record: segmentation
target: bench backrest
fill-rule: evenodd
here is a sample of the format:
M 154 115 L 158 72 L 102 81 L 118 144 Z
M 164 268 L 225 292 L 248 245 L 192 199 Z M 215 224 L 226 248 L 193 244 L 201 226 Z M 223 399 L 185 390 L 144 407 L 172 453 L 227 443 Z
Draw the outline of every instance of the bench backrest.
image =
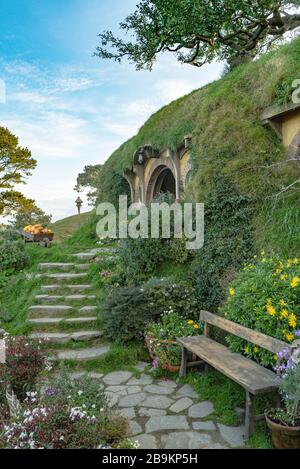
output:
M 246 340 L 263 348 L 275 354 L 290 346 L 284 342 L 277 339 L 272 338 L 266 335 L 233 322 L 221 317 L 206 311 L 201 311 L 200 318 L 205 324 L 205 330 L 204 332 L 208 337 L 209 333 L 209 324 L 217 327 L 231 334 Z

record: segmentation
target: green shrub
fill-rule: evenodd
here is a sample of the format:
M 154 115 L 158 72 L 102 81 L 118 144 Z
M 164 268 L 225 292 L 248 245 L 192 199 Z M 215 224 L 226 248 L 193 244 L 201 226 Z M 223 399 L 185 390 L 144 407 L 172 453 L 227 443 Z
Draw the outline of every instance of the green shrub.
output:
M 135 339 L 143 339 L 146 326 L 152 320 L 158 319 L 158 314 L 156 310 L 149 306 L 150 297 L 148 289 L 133 286 L 129 287 L 114 289 L 109 297 L 105 301 L 102 309 L 103 329 L 105 336 L 114 341 L 125 343 Z
M 199 321 L 195 322 L 192 320 L 183 319 L 179 314 L 174 312 L 172 308 L 169 308 L 161 317 L 159 322 L 153 322 L 148 325 L 146 332 L 148 338 L 149 344 L 156 359 L 154 366 L 168 369 L 168 365 L 175 366 L 180 365 L 181 359 L 181 348 L 178 344 L 174 343 L 178 337 L 188 337 L 198 335 L 202 332 L 202 326 Z
M 155 273 L 156 269 L 168 258 L 168 246 L 165 240 L 159 239 L 127 239 L 120 244 L 120 263 L 123 270 L 126 274 L 127 279 L 131 282 L 145 279 L 149 276 Z
M 276 258 L 267 258 L 263 257 L 254 262 L 248 263 L 238 275 L 230 287 L 227 300 L 221 309 L 226 318 L 230 320 L 291 344 L 299 334 L 300 322 L 300 307 L 299 302 L 300 280 L 300 268 L 299 259 L 283 260 Z M 248 357 L 253 359 L 266 366 L 274 366 L 277 357 L 267 351 L 236 337 L 229 336 L 227 340 L 232 350 L 236 352 L 243 353 Z
M 139 340 L 143 340 L 146 327 L 152 321 L 156 321 L 165 312 L 170 308 L 184 318 L 189 319 L 194 319 L 199 317 L 199 306 L 193 289 L 186 283 L 153 282 L 153 280 L 147 284 L 143 284 L 139 286 L 130 286 L 114 289 L 102 305 L 102 310 L 103 330 L 106 336 L 114 341 L 125 343 L 135 339 Z
M 251 222 L 253 214 L 253 201 L 248 197 L 240 194 L 230 181 L 222 176 L 214 177 L 214 186 L 208 195 L 205 204 L 205 242 L 203 247 L 198 253 L 193 266 L 193 276 L 197 294 L 202 309 L 215 311 L 225 297 L 226 288 L 236 273 L 250 257 L 253 250 L 253 234 Z
M 18 240 L 12 241 L 4 240 L 0 242 L 0 271 L 3 272 L 13 273 L 22 270 L 29 265 L 30 259 L 25 249 L 24 241 Z
M 19 231 L 13 228 L 6 228 L 5 230 L 1 232 L 0 237 L 0 239 L 4 240 L 13 241 L 19 240 L 21 239 L 21 235 Z
M 156 283 L 152 279 L 149 284 L 150 290 L 150 306 L 156 310 L 160 315 L 162 314 L 171 308 L 176 313 L 183 318 L 188 319 L 198 319 L 200 314 L 201 306 L 198 301 L 195 293 L 195 289 L 187 282 L 181 281 L 182 282 L 163 281 Z

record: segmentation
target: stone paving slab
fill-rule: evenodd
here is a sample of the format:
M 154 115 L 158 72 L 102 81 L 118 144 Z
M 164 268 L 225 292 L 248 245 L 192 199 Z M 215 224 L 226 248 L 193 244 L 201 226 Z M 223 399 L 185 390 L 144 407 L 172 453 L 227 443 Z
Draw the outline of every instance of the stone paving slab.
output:
M 164 430 L 189 430 L 189 424 L 185 416 L 155 416 L 150 418 L 146 424 L 146 433 L 151 433 Z
M 103 346 L 101 347 L 92 347 L 87 349 L 77 350 L 70 350 L 62 351 L 57 353 L 57 358 L 60 360 L 71 360 L 82 361 L 89 360 L 101 357 L 109 351 L 109 346 Z
M 131 372 L 122 371 L 110 373 L 102 378 L 102 382 L 111 407 L 115 408 L 119 415 L 127 419 L 132 441 L 138 441 L 141 449 L 224 449 L 236 447 L 243 447 L 244 443 L 243 436 L 243 427 L 228 427 L 216 424 L 212 419 L 207 422 L 207 417 L 214 412 L 214 405 L 209 401 L 199 402 L 199 397 L 190 385 L 183 385 L 171 380 L 156 380 L 143 372 L 139 378 L 133 377 Z M 145 369 L 146 365 L 140 368 Z

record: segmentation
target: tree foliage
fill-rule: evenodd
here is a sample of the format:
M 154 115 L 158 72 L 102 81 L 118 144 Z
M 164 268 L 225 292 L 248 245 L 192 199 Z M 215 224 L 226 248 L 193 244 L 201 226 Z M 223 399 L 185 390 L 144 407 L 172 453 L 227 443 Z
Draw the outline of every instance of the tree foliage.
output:
M 81 192 L 85 189 L 90 189 L 89 194 L 88 192 L 87 197 L 90 203 L 94 202 L 97 196 L 97 192 L 99 176 L 101 172 L 102 165 L 89 165 L 85 166 L 83 172 L 78 175 L 76 184 L 75 189 L 77 192 Z
M 13 226 L 17 229 L 23 228 L 28 225 L 42 224 L 43 226 L 47 226 L 52 221 L 52 215 L 48 215 L 41 209 L 34 204 L 33 206 L 29 207 L 23 207 L 16 213 L 12 222 Z
M 142 0 L 137 6 L 135 12 L 129 15 L 120 25 L 121 30 L 132 37 L 131 41 L 116 37 L 110 30 L 100 34 L 101 45 L 97 49 L 96 55 L 105 59 L 113 59 L 119 62 L 125 57 L 139 69 L 151 69 L 158 54 L 162 52 L 172 52 L 176 54 L 179 61 L 197 66 L 201 66 L 214 60 L 226 60 L 232 63 L 241 58 L 248 60 L 253 58 L 263 49 L 282 39 L 283 35 L 300 27 L 299 0 Z
M 27 148 L 23 148 L 19 146 L 18 138 L 7 129 L 3 127 L 0 127 L 0 215 L 15 212 L 21 207 L 28 209 L 33 206 L 34 202 L 30 199 L 28 199 L 21 193 L 15 190 L 15 186 L 25 182 L 25 178 L 31 175 L 32 171 L 36 166 L 36 161 L 32 158 L 31 153 Z

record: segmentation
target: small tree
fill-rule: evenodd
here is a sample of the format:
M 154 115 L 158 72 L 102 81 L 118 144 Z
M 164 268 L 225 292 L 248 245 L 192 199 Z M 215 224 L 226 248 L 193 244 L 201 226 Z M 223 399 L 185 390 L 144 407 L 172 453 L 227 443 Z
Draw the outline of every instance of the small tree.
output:
M 27 148 L 23 148 L 18 145 L 18 138 L 12 134 L 9 130 L 3 127 L 0 127 L 0 215 L 12 213 L 21 208 L 31 209 L 34 204 L 34 201 L 26 198 L 23 194 L 15 190 L 15 185 L 25 182 L 25 178 L 32 174 L 32 170 L 36 167 L 36 161 L 32 158 L 31 153 Z
M 78 192 L 82 192 L 85 189 L 90 189 L 89 194 L 88 192 L 87 197 L 90 203 L 93 204 L 97 196 L 98 182 L 99 176 L 101 172 L 102 165 L 89 165 L 85 166 L 83 172 L 78 174 L 76 185 L 74 189 Z
M 15 215 L 12 224 L 14 228 L 18 229 L 23 228 L 28 225 L 42 224 L 43 226 L 47 226 L 52 221 L 52 215 L 48 215 L 41 209 L 34 204 L 33 206 L 28 208 L 24 207 L 19 210 Z
M 100 34 L 101 44 L 97 49 L 96 55 L 105 59 L 113 59 L 119 62 L 125 57 L 135 65 L 137 69 L 151 69 L 158 54 L 162 52 L 172 52 L 176 54 L 179 61 L 199 67 L 214 60 L 226 60 L 232 63 L 244 61 L 253 59 L 261 50 L 282 39 L 285 33 L 296 30 L 300 25 L 299 0 L 142 0 L 137 6 L 135 12 L 130 15 L 120 24 L 120 28 L 126 33 L 130 33 L 134 39 L 129 41 L 116 37 L 109 31 Z

